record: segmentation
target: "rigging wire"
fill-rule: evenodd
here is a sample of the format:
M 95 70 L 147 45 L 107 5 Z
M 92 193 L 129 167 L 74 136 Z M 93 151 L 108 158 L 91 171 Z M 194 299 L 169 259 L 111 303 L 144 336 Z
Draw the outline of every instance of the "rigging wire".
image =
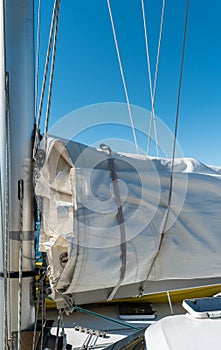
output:
M 117 37 L 112 13 L 110 2 L 110 0 L 107 0 L 107 2 L 110 18 L 113 36 L 118 59 L 119 67 L 121 75 L 121 77 L 124 89 L 127 105 L 132 130 L 133 136 L 134 141 L 137 153 L 138 154 L 140 153 L 139 150 L 136 134 L 135 128 L 133 120 L 131 107 L 125 78 L 122 64 Z
M 43 104 L 46 87 L 47 78 L 48 74 L 49 64 L 52 46 L 54 29 L 55 27 L 55 22 L 57 7 L 57 0 L 54 0 L 54 3 L 52 15 L 50 30 L 48 45 L 45 63 L 43 78 L 40 100 L 39 104 L 38 113 L 36 120 L 36 126 L 34 143 L 33 150 L 33 158 L 35 158 L 36 153 L 39 141 L 40 125 L 43 107 Z
M 40 34 L 41 16 L 41 0 L 38 0 L 38 5 L 37 24 L 37 35 L 36 48 L 35 67 L 35 124 L 37 121 L 37 109 L 38 91 L 38 80 L 39 66 L 40 48 Z
M 158 248 L 156 253 L 153 259 L 147 275 L 146 279 L 140 289 L 140 295 L 142 295 L 144 291 L 147 281 L 157 257 L 161 249 L 163 240 L 165 236 L 167 230 L 167 226 L 169 217 L 171 204 L 173 188 L 173 178 L 175 158 L 176 147 L 177 141 L 177 137 L 179 117 L 180 104 L 181 92 L 183 73 L 185 53 L 186 42 L 187 30 L 188 20 L 189 8 L 189 4 L 190 0 L 186 0 L 186 9 L 183 40 L 182 48 L 182 52 L 180 70 L 179 83 L 177 101 L 176 112 L 173 143 L 173 148 L 171 164 L 170 182 L 169 187 L 169 193 L 168 198 L 167 211 L 165 217 L 163 228 L 160 236 L 160 240 Z
M 164 16 L 165 6 L 166 0 L 163 0 L 162 5 L 161 17 L 160 28 L 159 38 L 158 43 L 157 56 L 155 70 L 154 84 L 153 95 L 153 104 L 152 102 L 153 107 L 152 109 L 151 116 L 153 115 L 154 126 L 155 138 L 157 153 L 157 157 L 158 155 L 158 139 L 156 125 L 156 121 L 154 107 L 155 97 L 156 91 L 156 87 L 158 75 L 159 64 L 160 52 L 161 46 L 161 42 L 163 30 Z
M 148 138 L 147 154 L 149 155 L 150 153 L 150 145 L 152 126 L 152 122 L 153 120 L 154 128 L 154 132 L 157 157 L 159 153 L 158 148 L 158 140 L 156 122 L 154 107 L 157 82 L 158 75 L 159 61 L 160 55 L 161 43 L 163 28 L 164 18 L 165 6 L 166 0 L 163 0 L 162 5 L 161 16 L 158 46 L 155 69 L 154 82 L 154 87 L 152 87 L 152 82 L 151 73 L 150 62 L 149 49 L 147 31 L 146 18 L 145 11 L 144 0 L 141 0 L 142 10 L 142 14 L 144 29 L 145 44 L 146 50 L 146 55 L 148 71 L 148 76 L 150 89 L 151 105 L 151 115 L 149 127 Z
M 55 26 L 53 43 L 52 56 L 51 67 L 49 84 L 49 88 L 47 106 L 46 116 L 45 125 L 45 133 L 49 132 L 48 131 L 48 128 L 50 112 L 51 103 L 52 91 L 53 84 L 54 70 L 56 54 L 57 41 L 58 29 L 59 14 L 60 8 L 60 0 L 57 0 L 55 18 Z

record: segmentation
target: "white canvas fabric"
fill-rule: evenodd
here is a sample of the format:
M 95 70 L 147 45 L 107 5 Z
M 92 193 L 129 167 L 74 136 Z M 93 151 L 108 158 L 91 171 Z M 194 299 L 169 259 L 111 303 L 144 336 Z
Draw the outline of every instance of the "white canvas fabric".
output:
M 47 252 L 49 260 L 51 287 L 61 293 L 78 293 L 113 288 L 117 285 L 126 286 L 146 281 L 178 280 L 221 277 L 221 174 L 219 168 L 207 166 L 193 159 L 175 159 L 171 203 L 168 214 L 168 202 L 171 177 L 171 160 L 151 157 L 113 153 L 111 155 L 104 151 L 91 148 L 72 141 L 61 140 L 48 137 L 46 156 L 43 167 L 39 169 L 35 190 L 42 201 L 42 217 L 40 243 L 40 250 Z M 118 177 L 113 181 L 113 171 Z M 124 222 L 119 226 L 119 216 Z M 119 213 L 122 207 L 123 216 Z

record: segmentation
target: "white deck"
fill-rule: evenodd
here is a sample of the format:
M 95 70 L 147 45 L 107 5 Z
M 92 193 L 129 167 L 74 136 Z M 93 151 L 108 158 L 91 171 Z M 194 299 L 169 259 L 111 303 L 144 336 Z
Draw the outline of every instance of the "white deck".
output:
M 67 343 L 72 345 L 73 349 L 78 349 L 84 346 L 90 346 L 91 349 L 96 348 L 103 348 L 139 331 L 126 326 L 131 325 L 140 329 L 145 329 L 158 320 L 166 315 L 170 315 L 170 309 L 168 304 L 153 304 L 152 308 L 157 311 L 157 316 L 156 320 L 145 320 L 123 321 L 119 319 L 119 316 L 117 304 L 108 305 L 99 305 L 90 307 L 90 310 L 117 321 L 125 322 L 125 325 L 116 323 L 81 312 L 75 312 L 68 316 L 64 315 L 64 320 L 65 332 L 67 336 Z M 90 329 L 102 331 L 107 334 L 105 338 L 97 336 L 83 333 L 75 330 L 76 325 L 77 326 L 85 327 Z M 56 335 L 57 329 L 57 314 L 56 310 L 49 310 L 47 313 L 47 320 L 55 319 L 54 324 L 51 330 L 52 334 Z M 174 304 L 173 309 L 176 314 L 184 313 L 185 311 L 180 304 Z
M 145 334 L 147 349 L 150 350 L 198 350 L 203 350 L 216 349 L 220 348 L 221 336 L 221 319 L 196 319 L 188 314 L 186 315 L 182 315 L 170 316 L 162 319 L 158 322 L 147 329 Z

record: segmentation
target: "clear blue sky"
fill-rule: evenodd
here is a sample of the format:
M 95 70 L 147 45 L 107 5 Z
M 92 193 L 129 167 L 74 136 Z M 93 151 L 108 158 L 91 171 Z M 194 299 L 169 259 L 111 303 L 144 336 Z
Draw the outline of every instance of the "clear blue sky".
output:
M 106 0 L 61 0 L 60 20 L 50 125 L 67 114 L 80 108 L 93 104 L 107 102 L 126 102 L 116 54 Z M 181 98 L 178 137 L 184 156 L 193 157 L 207 164 L 221 165 L 221 12 L 221 0 L 190 0 L 189 17 Z M 128 91 L 131 104 L 150 110 L 151 106 L 147 68 L 141 6 L 141 0 L 112 0 L 111 4 Z M 170 129 L 174 129 L 177 100 L 186 0 L 166 0 L 165 15 L 155 105 L 155 114 L 167 124 Z M 152 77 L 154 74 L 162 1 L 158 0 L 146 0 L 146 17 L 152 72 Z M 42 26 L 40 72 L 43 66 L 53 0 L 42 0 Z M 148 131 L 148 125 L 143 127 Z M 87 134 L 89 144 L 91 139 Z

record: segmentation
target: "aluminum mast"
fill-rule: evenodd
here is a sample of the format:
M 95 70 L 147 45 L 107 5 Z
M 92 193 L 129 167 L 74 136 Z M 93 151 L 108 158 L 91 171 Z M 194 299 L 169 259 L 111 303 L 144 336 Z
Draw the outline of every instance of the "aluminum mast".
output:
M 18 298 L 19 288 L 18 284 L 19 266 L 20 222 L 20 206 L 18 198 L 18 180 L 24 180 L 23 221 L 23 264 L 22 297 L 21 330 L 31 328 L 34 322 L 35 314 L 33 295 L 33 272 L 35 268 L 34 235 L 33 202 L 34 203 L 32 179 L 32 139 L 34 123 L 34 4 L 33 0 L 1 0 L 1 9 L 4 13 L 5 23 L 5 53 L 6 61 L 5 63 L 9 78 L 9 165 L 9 243 L 10 247 L 9 252 L 9 289 L 8 322 L 9 336 L 18 330 Z M 2 60 L 0 69 L 1 75 L 0 79 L 1 89 L 1 100 L 4 99 L 5 74 L 4 69 L 4 63 Z M 5 171 L 5 145 L 1 145 L 1 167 L 4 174 Z M 2 121 L 5 111 L 4 102 L 0 107 L 2 133 L 4 140 L 6 132 Z M 1 60 L 4 58 L 4 35 L 1 31 L 1 36 L 0 52 Z M 3 4 L 5 4 L 5 11 L 3 11 Z M 3 26 L 1 23 L 1 30 L 3 30 Z M 1 281 L 1 291 L 2 289 L 2 279 Z M 2 137 L 0 142 L 3 143 Z

